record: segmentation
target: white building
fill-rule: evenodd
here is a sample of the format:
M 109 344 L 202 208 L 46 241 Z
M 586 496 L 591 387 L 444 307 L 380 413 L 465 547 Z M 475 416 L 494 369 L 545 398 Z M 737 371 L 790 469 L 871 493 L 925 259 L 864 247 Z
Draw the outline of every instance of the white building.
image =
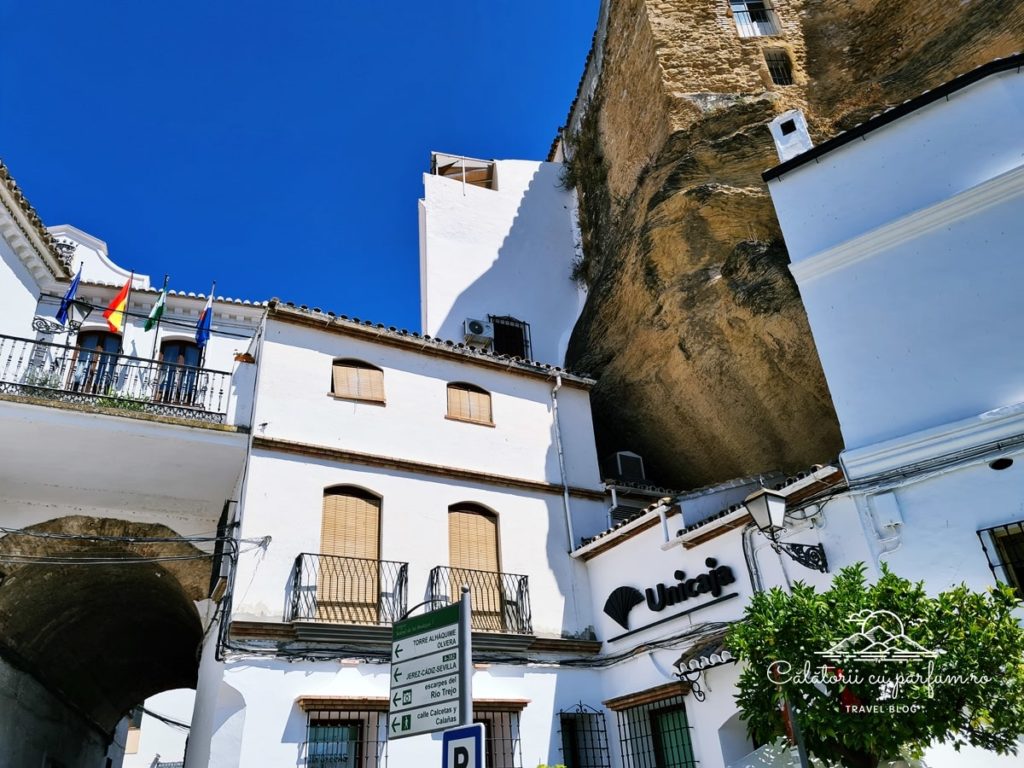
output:
M 423 332 L 433 337 L 462 340 L 512 356 L 554 364 L 563 363 L 570 335 L 586 299 L 582 287 L 571 279 L 574 263 L 583 256 L 577 224 L 575 191 L 563 188 L 561 163 L 514 160 L 481 160 L 433 153 L 430 172 L 423 175 L 425 193 L 419 207 L 420 243 L 421 313 Z
M 112 262 L 102 241 L 67 226 L 47 231 L 4 167 L 0 169 L 0 527 L 0 764 L 6 766 L 98 766 L 106 755 L 118 761 L 126 728 L 117 724 L 130 709 L 158 691 L 195 685 L 198 672 L 196 653 L 204 633 L 203 612 L 218 589 L 216 530 L 239 479 L 245 458 L 255 370 L 248 352 L 266 309 L 262 306 L 228 299 L 215 299 L 212 336 L 202 356 L 195 345 L 195 325 L 207 299 L 203 296 L 172 294 L 158 331 L 142 329 L 158 293 L 145 275 L 135 275 L 123 333 L 112 333 L 101 314 L 131 274 Z M 79 263 L 85 265 L 70 323 L 58 327 L 53 317 Z

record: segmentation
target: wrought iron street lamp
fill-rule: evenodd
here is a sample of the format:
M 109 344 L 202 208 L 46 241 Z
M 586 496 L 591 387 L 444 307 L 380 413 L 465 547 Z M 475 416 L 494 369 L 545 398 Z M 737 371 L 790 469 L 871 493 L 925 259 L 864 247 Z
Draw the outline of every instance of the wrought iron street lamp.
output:
M 784 553 L 793 560 L 804 567 L 825 573 L 829 570 L 823 544 L 810 545 L 778 541 L 779 534 L 784 530 L 786 507 L 786 497 L 782 494 L 766 488 L 762 488 L 749 495 L 744 501 L 744 505 L 757 527 L 771 542 L 772 548 L 777 552 Z

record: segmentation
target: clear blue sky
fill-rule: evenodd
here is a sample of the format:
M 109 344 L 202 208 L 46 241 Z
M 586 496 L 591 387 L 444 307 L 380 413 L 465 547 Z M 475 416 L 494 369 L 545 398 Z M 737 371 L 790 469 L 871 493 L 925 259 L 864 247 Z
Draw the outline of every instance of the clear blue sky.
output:
M 288 4 L 182 0 L 176 3 L 35 0 L 0 4 L 2 79 L 0 83 L 0 154 L 47 225 L 70 223 L 106 241 L 115 262 L 159 280 L 170 272 L 172 288 L 205 292 L 216 278 L 218 294 L 253 299 L 279 298 L 409 328 L 419 328 L 417 206 L 431 149 L 485 158 L 543 159 L 572 101 L 595 25 L 599 0 L 455 0 L 385 3 L 350 0 L 302 0 Z

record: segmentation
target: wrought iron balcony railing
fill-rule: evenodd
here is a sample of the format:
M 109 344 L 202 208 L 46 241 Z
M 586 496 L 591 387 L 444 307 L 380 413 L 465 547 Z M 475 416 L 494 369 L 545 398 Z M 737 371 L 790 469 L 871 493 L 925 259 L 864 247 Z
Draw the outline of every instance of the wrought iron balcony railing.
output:
M 454 602 L 459 599 L 462 584 L 471 588 L 472 612 L 472 628 L 477 631 L 532 635 L 532 620 L 527 576 L 523 575 L 438 566 L 431 570 L 429 589 L 431 599 L 438 603 Z
M 208 422 L 223 423 L 227 415 L 230 373 L 146 359 L 97 350 L 0 335 L 0 392 L 44 397 L 65 402 L 92 404 Z
M 302 553 L 295 559 L 289 621 L 301 620 L 329 623 L 372 625 L 390 625 L 402 618 L 407 608 L 407 563 L 308 553 Z

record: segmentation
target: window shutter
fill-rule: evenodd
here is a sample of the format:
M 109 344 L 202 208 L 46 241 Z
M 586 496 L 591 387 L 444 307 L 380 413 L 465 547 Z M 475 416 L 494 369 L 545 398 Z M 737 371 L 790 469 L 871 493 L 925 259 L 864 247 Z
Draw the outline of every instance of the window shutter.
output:
M 463 384 L 448 384 L 448 414 L 451 418 L 489 424 L 493 423 L 491 404 L 491 395 L 482 389 Z
M 452 568 L 461 568 L 494 572 L 498 572 L 497 521 L 495 517 L 477 510 L 456 508 L 451 510 L 449 516 L 449 530 L 450 564 Z
M 468 504 L 463 507 L 453 507 L 449 509 L 449 561 L 451 569 L 451 600 L 456 601 L 462 583 L 470 584 L 473 590 L 473 628 L 486 631 L 501 631 L 505 629 L 499 558 L 496 516 Z M 459 573 L 464 570 L 482 571 L 487 573 Z
M 383 375 L 383 371 L 368 364 L 352 360 L 340 360 L 333 363 L 332 393 L 339 397 L 380 402 L 385 402 Z
M 380 500 L 354 489 L 330 489 L 324 492 L 318 581 L 317 579 L 317 618 L 326 621 L 365 624 L 374 624 L 378 622 L 379 577 L 378 570 L 380 507 Z

